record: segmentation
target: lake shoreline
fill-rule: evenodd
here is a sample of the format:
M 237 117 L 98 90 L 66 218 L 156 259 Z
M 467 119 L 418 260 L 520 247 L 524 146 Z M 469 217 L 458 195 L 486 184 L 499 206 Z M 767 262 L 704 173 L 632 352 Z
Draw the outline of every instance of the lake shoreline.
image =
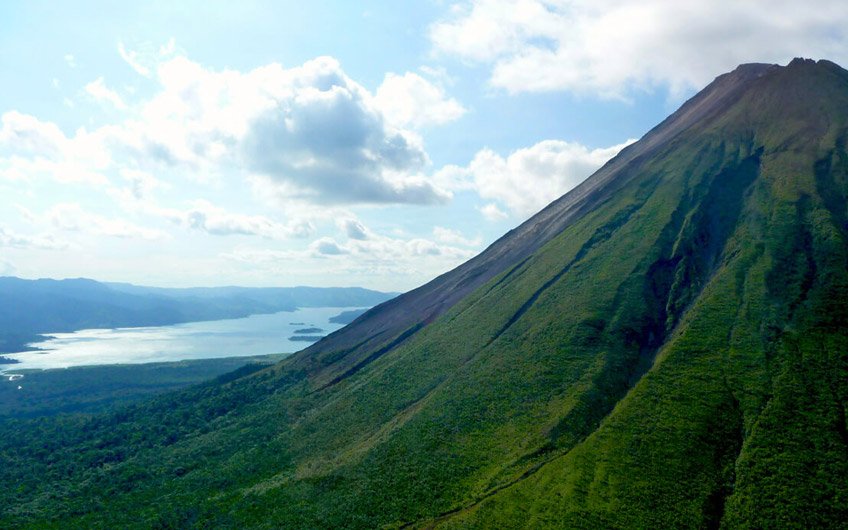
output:
M 64 368 L 28 369 L 2 374 L 0 378 L 0 423 L 6 418 L 28 418 L 73 413 L 98 413 L 118 405 L 126 405 L 156 395 L 193 385 L 238 375 L 268 367 L 286 358 L 291 354 L 270 354 L 257 356 L 243 356 L 133 364 L 87 365 Z
M 340 307 L 302 308 L 295 311 L 280 311 L 273 313 L 261 313 L 242 318 L 180 323 L 163 326 L 146 326 L 80 330 L 68 333 L 43 333 L 45 340 L 28 344 L 28 350 L 3 354 L 6 359 L 19 362 L 12 364 L 0 364 L 0 374 L 57 368 L 151 363 L 275 354 L 292 354 L 323 338 L 316 335 L 305 336 L 295 333 L 305 326 L 330 334 L 344 326 L 330 321 L 340 314 L 363 308 Z

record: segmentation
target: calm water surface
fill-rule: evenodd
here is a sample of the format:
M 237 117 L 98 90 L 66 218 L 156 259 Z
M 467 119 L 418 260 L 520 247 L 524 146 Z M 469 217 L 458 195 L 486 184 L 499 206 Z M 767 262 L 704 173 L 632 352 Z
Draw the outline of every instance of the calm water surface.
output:
M 314 327 L 321 328 L 323 332 L 308 335 L 325 335 L 343 326 L 330 323 L 328 319 L 344 311 L 358 308 L 338 308 L 308 308 L 266 315 L 255 315 L 244 318 L 190 323 L 155 327 L 83 330 L 78 332 L 49 334 L 49 340 L 30 344 L 46 351 L 3 354 L 21 362 L 14 364 L 0 365 L 0 372 L 12 372 L 23 369 L 63 368 L 72 366 L 110 364 L 128 364 L 281 353 L 292 353 L 309 346 L 311 342 L 289 340 L 298 329 Z

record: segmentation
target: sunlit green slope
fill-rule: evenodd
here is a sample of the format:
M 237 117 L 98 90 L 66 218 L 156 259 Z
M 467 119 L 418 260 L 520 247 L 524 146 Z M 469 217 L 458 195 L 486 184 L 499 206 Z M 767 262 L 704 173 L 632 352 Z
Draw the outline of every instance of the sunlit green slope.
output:
M 0 502 L 0 525 L 111 527 L 462 527 L 783 528 L 838 527 L 848 520 L 848 208 L 848 73 L 832 63 L 796 60 L 787 67 L 749 65 L 721 78 L 584 184 L 476 258 L 493 271 L 488 278 L 450 273 L 433 284 L 475 287 L 458 299 L 438 298 L 433 286 L 376 308 L 339 334 L 269 369 L 204 385 L 109 415 L 4 425 L 0 446 L 0 481 L 11 486 Z M 426 305 L 439 311 L 412 311 Z

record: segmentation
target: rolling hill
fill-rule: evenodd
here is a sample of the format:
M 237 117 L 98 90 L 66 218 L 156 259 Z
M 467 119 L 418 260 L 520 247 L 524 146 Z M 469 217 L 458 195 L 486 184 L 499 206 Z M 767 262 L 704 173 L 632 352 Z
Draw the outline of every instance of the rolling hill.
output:
M 536 528 L 840 528 L 848 518 L 848 124 L 848 72 L 831 62 L 796 59 L 787 66 L 748 64 L 722 76 L 576 188 L 457 269 L 368 311 L 347 327 L 272 367 L 238 374 L 104 415 L 5 423 L 0 438 L 0 479 L 11 486 L 0 502 L 0 525 L 41 527 Z

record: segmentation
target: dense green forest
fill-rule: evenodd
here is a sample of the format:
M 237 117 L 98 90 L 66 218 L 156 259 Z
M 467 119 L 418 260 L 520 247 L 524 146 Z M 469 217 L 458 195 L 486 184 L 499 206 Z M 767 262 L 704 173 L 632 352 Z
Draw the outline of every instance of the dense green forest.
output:
M 3 421 L 0 436 L 0 481 L 10 486 L 0 500 L 0 527 L 280 528 L 843 528 L 848 518 L 848 117 L 848 73 L 833 63 L 796 60 L 786 67 L 748 64 L 720 78 L 582 185 L 497 242 L 474 262 L 499 267 L 457 301 L 442 289 L 411 292 L 366 313 L 347 328 L 274 365 L 176 391 L 105 414 Z M 472 269 L 467 266 L 433 281 L 442 287 Z
M 54 415 L 61 413 L 92 413 L 103 412 L 127 403 L 138 401 L 150 396 L 182 388 L 210 380 L 241 369 L 248 365 L 257 369 L 279 361 L 285 354 L 249 357 L 235 357 L 138 364 L 70 367 L 61 369 L 12 371 L 0 377 L 0 418 L 8 417 L 19 418 Z

